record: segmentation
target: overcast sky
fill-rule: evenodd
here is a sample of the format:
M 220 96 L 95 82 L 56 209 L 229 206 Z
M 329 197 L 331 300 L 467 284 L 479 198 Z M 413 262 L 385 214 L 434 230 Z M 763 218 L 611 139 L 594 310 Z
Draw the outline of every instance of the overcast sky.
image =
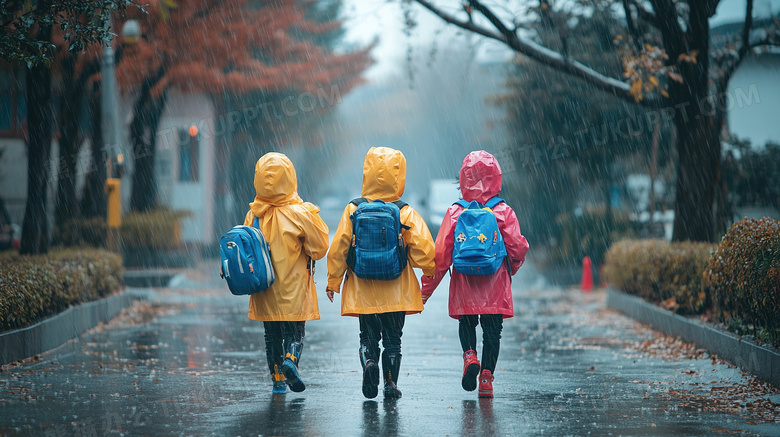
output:
M 450 45 L 458 30 L 453 26 L 449 26 L 416 3 L 410 6 L 417 25 L 408 38 L 404 33 L 404 17 L 401 0 L 345 0 L 344 5 L 345 23 L 347 27 L 347 42 L 366 44 L 379 36 L 379 44 L 372 53 L 377 62 L 365 75 L 370 80 L 379 80 L 403 74 L 402 61 L 411 42 L 412 49 L 425 50 L 433 44 Z M 746 0 L 722 0 L 715 15 L 710 24 L 715 25 L 743 20 Z M 477 61 L 496 61 L 508 59 L 512 54 L 499 43 L 475 36 L 468 41 L 479 45 Z M 762 17 L 780 12 L 780 0 L 754 0 L 754 17 Z M 459 10 L 460 0 L 435 0 L 435 4 L 439 5 L 451 12 Z M 518 5 L 536 3 L 517 1 Z M 464 35 L 462 41 L 466 40 Z

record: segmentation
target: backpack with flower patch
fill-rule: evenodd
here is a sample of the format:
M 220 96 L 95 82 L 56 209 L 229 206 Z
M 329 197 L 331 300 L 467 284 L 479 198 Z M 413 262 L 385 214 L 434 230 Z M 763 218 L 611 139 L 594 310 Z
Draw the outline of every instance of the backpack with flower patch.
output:
M 505 244 L 492 208 L 505 200 L 494 196 L 484 206 L 476 201 L 468 202 L 462 199 L 455 203 L 464 208 L 458 218 L 454 232 L 453 265 L 454 269 L 461 274 L 476 275 L 490 275 L 494 273 L 504 264 L 507 254 Z

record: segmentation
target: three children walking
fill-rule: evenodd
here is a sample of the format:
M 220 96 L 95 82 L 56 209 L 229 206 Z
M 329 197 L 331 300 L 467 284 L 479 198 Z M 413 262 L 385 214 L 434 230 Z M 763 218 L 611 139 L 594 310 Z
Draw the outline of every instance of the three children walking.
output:
M 274 382 L 274 393 L 284 393 L 287 385 L 292 391 L 304 391 L 305 385 L 298 372 L 303 342 L 305 321 L 320 319 L 313 276 L 313 261 L 323 258 L 327 252 L 328 282 L 325 295 L 332 301 L 335 293 L 341 293 L 341 315 L 358 317 L 360 346 L 358 352 L 363 371 L 362 392 L 367 399 L 377 397 L 381 364 L 384 398 L 394 399 L 403 396 L 398 386 L 401 362 L 401 340 L 406 315 L 418 313 L 455 261 L 450 287 L 449 315 L 459 321 L 460 340 L 464 352 L 463 389 L 471 391 L 476 389 L 479 374 L 479 397 L 493 397 L 492 383 L 498 354 L 503 318 L 513 317 L 511 278 L 523 264 L 529 245 L 521 233 L 515 213 L 506 203 L 496 197 L 501 189 L 501 170 L 495 158 L 485 151 L 471 152 L 464 160 L 459 174 L 463 199 L 448 209 L 435 243 L 424 220 L 413 208 L 400 200 L 405 188 L 406 160 L 400 151 L 385 147 L 371 148 L 366 154 L 363 170 L 362 197 L 351 201 L 345 208 L 328 252 L 328 229 L 319 216 L 319 209 L 298 196 L 295 170 L 287 157 L 278 153 L 267 153 L 257 162 L 254 181 L 256 196 L 243 224 L 250 227 L 258 217 L 259 227 L 268 243 L 277 280 L 270 288 L 250 296 L 249 319 L 264 321 L 268 366 Z M 481 324 L 483 331 L 482 364 L 477 358 L 476 324 Z M 422 269 L 422 289 L 413 268 Z

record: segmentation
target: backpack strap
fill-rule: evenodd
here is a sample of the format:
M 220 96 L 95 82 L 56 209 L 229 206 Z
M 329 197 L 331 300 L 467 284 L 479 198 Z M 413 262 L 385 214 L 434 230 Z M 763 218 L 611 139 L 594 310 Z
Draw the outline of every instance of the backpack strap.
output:
M 395 204 L 398 208 L 399 210 L 403 209 L 405 207 L 409 205 L 405 202 L 399 199 L 399 200 L 391 203 Z
M 469 203 L 464 200 L 465 199 L 461 199 L 452 204 L 455 205 L 455 204 L 459 205 L 465 209 L 468 208 Z
M 369 202 L 367 198 L 362 197 L 350 200 L 350 204 L 353 204 L 357 206 L 361 205 L 361 204 Z M 409 205 L 407 203 L 399 199 L 398 201 L 391 202 L 400 210 Z M 401 228 L 407 230 L 411 229 L 411 227 L 402 223 L 400 224 Z M 353 215 L 350 215 L 351 220 L 353 220 L 353 227 L 354 225 L 354 219 Z
M 491 209 L 492 209 L 500 203 L 505 202 L 504 199 L 494 196 L 486 202 L 485 206 Z
M 358 206 L 361 204 L 369 202 L 367 201 L 369 200 L 363 197 L 362 197 L 354 199 L 349 202 L 354 205 Z M 392 202 L 391 203 L 395 204 L 398 209 L 400 210 L 409 205 L 405 202 L 399 199 L 399 200 Z
M 485 207 L 492 209 L 493 208 L 500 203 L 505 202 L 504 199 L 500 198 L 496 196 L 488 200 L 484 206 Z M 464 199 L 461 199 L 456 202 L 452 205 L 456 204 L 459 205 L 465 209 L 469 207 L 470 202 L 465 201 Z
M 409 205 L 405 202 L 399 199 L 399 200 L 392 202 L 399 210 L 399 211 L 408 206 Z M 402 229 L 406 230 L 410 230 L 411 226 L 406 225 L 402 223 L 400 225 Z
M 253 222 L 253 226 L 258 229 L 260 229 L 259 218 L 256 216 L 255 215 Z

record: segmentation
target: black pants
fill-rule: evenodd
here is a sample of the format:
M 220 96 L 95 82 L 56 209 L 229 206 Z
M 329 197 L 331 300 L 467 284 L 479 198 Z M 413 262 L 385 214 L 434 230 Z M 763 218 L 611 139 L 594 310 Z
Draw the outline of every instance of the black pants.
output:
M 263 322 L 264 326 L 264 334 L 267 358 L 269 370 L 273 374 L 275 365 L 281 367 L 287 349 L 291 343 L 303 343 L 303 338 L 305 335 L 305 322 L 301 321 L 296 322 L 278 321 L 273 321 L 269 322 Z
M 401 342 L 402 332 L 405 321 L 405 312 L 399 312 L 359 315 L 360 333 L 360 345 L 366 347 L 371 355 L 375 360 L 379 360 L 379 341 L 381 340 L 386 353 L 392 355 L 398 355 L 401 351 Z
M 462 315 L 459 321 L 459 336 L 463 351 L 473 350 L 476 351 L 477 347 L 476 326 L 480 323 L 483 333 L 483 347 L 481 365 L 482 369 L 486 369 L 494 373 L 499 353 L 501 333 L 503 325 L 503 316 L 499 314 L 484 314 L 482 315 Z

